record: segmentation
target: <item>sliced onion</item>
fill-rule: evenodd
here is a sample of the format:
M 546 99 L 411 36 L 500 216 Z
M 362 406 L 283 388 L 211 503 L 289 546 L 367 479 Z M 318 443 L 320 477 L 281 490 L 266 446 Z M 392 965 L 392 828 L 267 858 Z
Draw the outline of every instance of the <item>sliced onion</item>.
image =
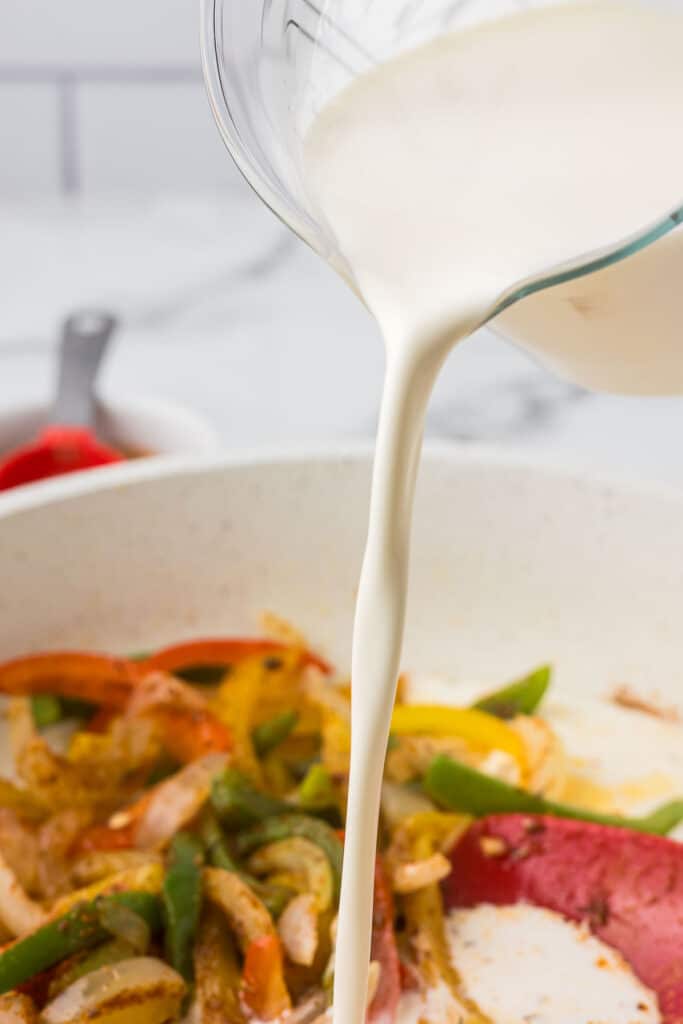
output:
M 262 846 L 250 857 L 249 869 L 259 876 L 274 874 L 287 874 L 300 882 L 301 891 L 309 893 L 315 897 L 318 912 L 323 912 L 330 907 L 333 897 L 333 878 L 330 863 L 322 849 L 304 837 L 294 836 Z
M 200 692 L 172 675 L 161 671 L 153 671 L 144 676 L 138 683 L 135 688 L 126 710 L 128 716 L 136 717 L 151 708 L 163 705 L 192 710 L 202 710 L 206 708 L 207 704 L 206 700 Z
M 194 818 L 208 798 L 212 781 L 228 764 L 229 756 L 221 753 L 210 753 L 190 763 L 166 781 L 160 784 L 152 794 L 136 830 L 135 844 L 140 849 L 157 849 L 164 846 L 185 824 Z
M 113 936 L 122 940 L 132 947 L 132 952 L 143 954 L 149 949 L 150 935 L 150 929 L 145 919 L 124 904 L 110 901 L 104 902 L 98 914 L 99 919 L 104 929 Z
M 40 1020 L 46 1024 L 163 1024 L 178 1017 L 185 992 L 185 984 L 179 974 L 159 959 L 148 957 L 136 957 L 103 967 L 77 980 L 43 1009 Z
M 345 722 L 350 724 L 350 701 L 340 686 L 329 682 L 321 671 L 313 666 L 308 666 L 304 673 L 304 685 L 306 693 L 310 700 L 339 717 Z
M 300 894 L 290 901 L 278 920 L 277 928 L 280 939 L 287 956 L 292 963 L 310 967 L 314 961 L 318 943 L 316 900 L 312 894 Z
M 381 798 L 381 807 L 384 820 L 389 827 L 393 827 L 399 824 L 405 819 L 419 813 L 425 813 L 435 810 L 435 804 L 425 795 L 410 789 L 404 785 L 388 781 L 384 781 L 382 785 Z
M 292 1010 L 288 1012 L 283 1020 L 286 1020 L 287 1024 L 312 1024 L 320 1018 L 326 1011 L 328 1004 L 328 997 L 323 989 L 315 989 L 304 997 Z
M 271 916 L 261 901 L 252 890 L 236 873 L 217 868 L 208 867 L 203 870 L 204 891 L 208 900 L 222 911 L 235 934 L 244 954 L 252 942 L 266 935 L 274 934 L 274 927 Z
M 97 851 L 83 855 L 72 866 L 73 877 L 78 884 L 85 885 L 97 882 L 124 871 L 153 864 L 162 865 L 162 859 L 160 854 L 150 851 L 128 850 Z
M 72 866 L 71 849 L 84 830 L 91 822 L 91 814 L 84 808 L 71 808 L 58 811 L 43 824 L 38 833 L 37 877 L 38 881 L 38 890 L 45 899 L 53 899 L 60 893 L 72 887 Z
M 38 904 L 29 898 L 14 874 L 0 853 L 0 920 L 11 933 L 16 936 L 21 936 L 33 931 L 40 927 L 46 919 L 46 913 Z
M 521 737 L 524 743 L 528 763 L 529 773 L 526 788 L 550 798 L 560 799 L 565 786 L 568 766 L 567 757 L 562 742 L 548 723 L 539 718 L 519 715 L 509 724 Z
M 478 770 L 512 786 L 519 786 L 523 783 L 518 761 L 507 751 L 492 748 L 478 764 Z
M 368 1008 L 373 1001 L 378 990 L 381 973 L 381 964 L 374 960 L 369 963 L 368 970 L 367 1003 Z
M 403 862 L 396 865 L 393 872 L 393 887 L 396 892 L 403 894 L 413 893 L 425 887 L 439 882 L 448 876 L 451 870 L 451 863 L 441 852 L 437 852 L 427 858 L 410 862 Z
M 37 735 L 29 697 L 14 697 L 8 701 L 6 713 L 8 723 L 9 745 L 14 764 L 16 763 L 22 751 Z
M 0 997 L 0 1024 L 36 1024 L 38 1019 L 35 1006 L 31 998 L 26 995 L 16 992 L 8 992 Z
M 0 850 L 5 861 L 26 891 L 38 892 L 38 871 L 41 858 L 36 831 L 25 823 L 22 817 L 4 805 L 1 784 L 0 787 Z

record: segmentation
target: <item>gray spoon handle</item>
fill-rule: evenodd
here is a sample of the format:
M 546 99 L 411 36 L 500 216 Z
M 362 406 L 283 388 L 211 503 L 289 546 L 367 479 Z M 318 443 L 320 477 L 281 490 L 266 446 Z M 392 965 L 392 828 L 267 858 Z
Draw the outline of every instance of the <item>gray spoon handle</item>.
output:
M 63 326 L 59 355 L 59 369 L 57 391 L 51 418 L 54 423 L 91 427 L 94 420 L 94 386 L 98 371 L 117 323 L 116 318 L 107 313 L 93 312 L 78 312 L 67 319 Z

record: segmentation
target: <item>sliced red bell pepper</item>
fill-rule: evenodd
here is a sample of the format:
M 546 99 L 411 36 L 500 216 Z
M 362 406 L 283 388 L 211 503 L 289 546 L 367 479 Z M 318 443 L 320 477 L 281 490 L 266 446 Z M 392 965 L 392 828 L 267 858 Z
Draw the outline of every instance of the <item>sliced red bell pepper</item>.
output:
M 99 707 L 84 727 L 88 732 L 101 734 L 106 733 L 117 714 L 116 708 L 106 707 Z
M 246 949 L 242 975 L 241 992 L 241 1001 L 248 1016 L 254 1016 L 260 1020 L 272 1020 L 287 1012 L 291 1007 L 291 1000 L 284 981 L 282 948 L 278 936 L 274 933 L 263 935 L 253 940 Z
M 125 808 L 125 823 L 117 827 L 113 827 L 109 824 L 96 824 L 88 826 L 80 835 L 72 847 L 71 852 L 73 856 L 91 852 L 116 851 L 131 849 L 135 847 L 136 836 L 139 823 L 143 817 L 154 795 L 156 787 L 146 792 L 132 804 Z
M 156 723 L 159 728 L 166 751 L 181 764 L 185 764 L 209 753 L 221 753 L 231 751 L 233 744 L 231 731 L 208 709 L 188 709 L 161 705 L 151 709 L 147 713 Z
M 119 829 L 115 829 L 105 824 L 88 826 L 79 837 L 71 850 L 73 856 L 94 852 L 130 850 L 134 848 L 137 820 Z
M 87 701 L 119 710 L 124 708 L 138 682 L 139 670 L 134 664 L 126 660 L 99 654 L 66 651 L 46 653 L 17 658 L 0 664 L 0 693 L 16 696 L 29 696 L 45 694 Z
M 207 708 L 188 708 L 159 705 L 140 713 L 156 723 L 164 748 L 169 755 L 181 764 L 185 764 L 208 753 L 230 751 L 233 746 L 232 732 Z M 116 711 L 107 707 L 99 709 L 87 725 L 88 732 L 106 733 L 116 715 Z
M 95 731 L 108 728 L 113 713 L 126 712 L 133 697 L 141 694 L 150 674 L 147 664 L 98 654 L 78 652 L 53 652 L 22 657 L 0 664 L 0 693 L 16 696 L 31 696 L 46 694 L 83 700 L 101 707 L 91 724 Z M 210 752 L 224 752 L 232 748 L 231 732 L 202 702 L 198 694 L 187 687 L 188 700 L 187 707 L 183 706 L 180 693 L 170 692 L 168 699 L 145 709 L 144 713 L 158 722 L 166 748 L 178 761 L 185 763 Z M 183 684 L 168 678 L 178 691 Z
M 186 669 L 208 667 L 228 667 L 248 658 L 274 656 L 285 653 L 292 648 L 287 645 L 274 640 L 263 638 L 215 638 L 190 641 L 165 648 L 152 655 L 140 663 L 146 670 L 157 669 L 172 673 Z M 306 651 L 303 656 L 304 664 L 315 666 L 326 674 L 332 674 L 331 666 L 314 652 Z
M 666 838 L 603 825 L 545 816 L 512 814 L 487 817 L 473 824 L 451 853 L 453 871 L 443 884 L 446 907 L 472 907 L 481 903 L 508 905 L 525 902 L 557 912 L 571 920 L 585 922 L 600 939 L 620 952 L 642 982 L 657 994 L 664 1024 L 682 1024 L 683 1009 L 683 845 Z
M 232 732 L 209 707 L 205 696 L 198 690 L 167 672 L 147 669 L 143 662 L 136 666 L 141 675 L 138 685 L 126 709 L 126 715 L 133 717 L 142 716 L 154 722 L 157 727 L 165 749 L 179 762 L 188 763 L 209 753 L 224 753 L 232 748 Z
M 401 972 L 394 926 L 394 911 L 392 891 L 380 856 L 378 855 L 375 868 L 375 881 L 371 959 L 378 962 L 381 968 L 377 990 L 368 1010 L 368 1024 L 391 1024 L 395 1019 L 401 992 Z

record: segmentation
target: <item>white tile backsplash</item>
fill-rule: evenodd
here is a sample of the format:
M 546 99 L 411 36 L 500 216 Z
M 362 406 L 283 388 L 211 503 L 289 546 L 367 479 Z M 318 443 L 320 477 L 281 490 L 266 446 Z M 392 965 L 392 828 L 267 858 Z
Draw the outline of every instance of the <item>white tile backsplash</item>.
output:
M 21 193 L 49 195 L 59 189 L 63 194 L 128 192 L 145 197 L 169 189 L 200 191 L 230 186 L 237 174 L 224 151 L 203 90 L 199 51 L 199 1 L 193 0 L 0 0 L 0 200 Z
M 202 188 L 221 188 L 236 183 L 239 175 L 224 147 L 210 112 L 202 83 L 126 84 L 103 85 L 94 83 L 81 85 L 77 101 L 80 138 L 80 179 L 84 193 L 183 190 Z
M 40 84 L 4 84 L 0 82 L 0 195 L 11 196 L 39 191 L 45 194 L 56 194 L 60 187 L 60 160 L 58 94 L 52 86 Z
M 0 64 L 42 66 L 47 64 L 77 67 L 111 65 L 143 66 L 198 65 L 198 0 L 66 0 L 0 0 Z

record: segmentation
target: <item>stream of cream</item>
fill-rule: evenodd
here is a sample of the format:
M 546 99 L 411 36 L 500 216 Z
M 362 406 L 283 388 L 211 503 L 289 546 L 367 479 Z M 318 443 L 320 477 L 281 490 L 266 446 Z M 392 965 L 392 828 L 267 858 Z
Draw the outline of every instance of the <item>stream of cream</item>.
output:
M 683 92 L 683 19 L 669 8 L 599 0 L 564 4 L 514 15 L 444 37 L 362 76 L 321 112 L 306 141 L 306 180 L 361 296 L 379 322 L 386 344 L 387 367 L 375 462 L 368 538 L 357 603 L 352 662 L 352 747 L 344 871 L 337 942 L 334 1006 L 334 1024 L 360 1024 L 365 1015 L 372 909 L 373 872 L 382 771 L 399 666 L 405 614 L 412 504 L 426 407 L 441 364 L 452 347 L 488 318 L 503 296 L 518 283 L 612 245 L 660 218 L 683 198 L 683 134 L 679 130 Z M 670 310 L 648 309 L 649 334 L 627 335 L 614 302 L 611 318 L 590 332 L 590 343 L 575 347 L 571 328 L 552 336 L 553 300 L 536 297 L 536 320 L 517 316 L 516 333 L 542 355 L 547 337 L 553 362 L 588 385 L 596 367 L 603 387 L 610 384 L 610 367 L 618 389 L 638 391 L 638 374 L 647 368 L 647 391 L 670 392 L 676 366 L 683 389 L 683 342 L 673 337 Z M 679 289 L 683 236 L 680 232 L 665 244 L 656 272 L 669 281 L 672 296 Z M 629 302 L 637 308 L 637 274 L 631 273 Z M 658 261 L 656 246 L 647 257 Z

